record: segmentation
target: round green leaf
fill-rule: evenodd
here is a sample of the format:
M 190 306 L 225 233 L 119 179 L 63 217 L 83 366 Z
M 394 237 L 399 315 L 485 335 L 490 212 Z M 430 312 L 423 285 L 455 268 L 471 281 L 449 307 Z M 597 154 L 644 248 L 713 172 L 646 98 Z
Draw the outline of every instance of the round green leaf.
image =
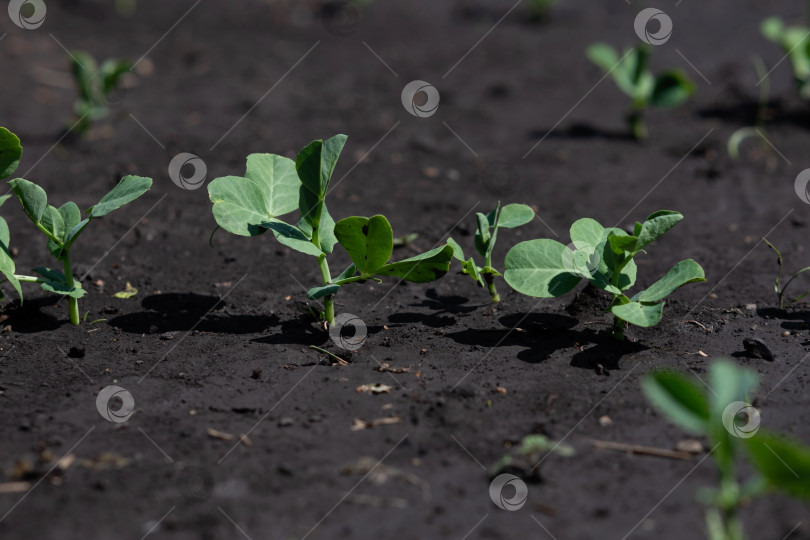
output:
M 568 261 L 573 258 L 573 252 L 566 246 L 556 241 L 548 239 L 537 239 L 518 243 L 506 254 L 504 278 L 509 285 L 517 291 L 528 296 L 548 298 L 562 295 L 573 289 L 579 282 L 581 278 L 569 272 L 565 264 L 566 256 Z
M 23 151 L 19 138 L 4 127 L 0 127 L 0 179 L 4 179 L 11 175 L 18 167 Z

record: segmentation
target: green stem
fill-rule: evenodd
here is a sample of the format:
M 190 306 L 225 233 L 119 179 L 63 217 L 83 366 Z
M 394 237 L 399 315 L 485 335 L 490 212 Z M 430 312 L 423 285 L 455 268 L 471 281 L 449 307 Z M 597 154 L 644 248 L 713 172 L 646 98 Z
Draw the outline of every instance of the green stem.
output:
M 334 295 L 328 295 L 323 298 L 324 304 L 325 319 L 330 326 L 334 324 L 335 315 L 334 304 Z M 323 285 L 326 285 L 332 282 L 330 271 L 326 258 L 326 254 L 322 254 L 318 258 L 319 267 L 321 274 Z
M 484 274 L 484 279 L 487 284 L 489 293 L 492 299 L 493 303 L 500 303 L 500 297 L 498 292 L 496 288 L 494 280 L 495 276 L 488 274 Z
M 614 315 L 614 321 L 612 329 L 612 334 L 615 339 L 622 342 L 625 338 L 624 334 L 625 324 L 623 320 L 618 317 Z
M 644 107 L 636 103 L 628 116 L 628 121 L 633 137 L 638 141 L 644 141 L 647 137 L 647 130 L 646 125 L 643 119 Z
M 76 298 L 68 296 L 70 321 L 74 326 L 78 326 L 80 323 L 80 318 L 78 305 L 78 301 Z M 74 288 L 74 283 L 69 252 L 65 251 L 63 260 L 64 266 L 64 270 L 66 281 L 66 285 L 70 288 Z
M 22 275 L 16 275 L 15 273 L 14 277 L 20 282 L 39 283 L 43 283 L 46 281 L 44 278 L 40 278 L 32 276 Z M 2 280 L 5 281 L 7 280 Z

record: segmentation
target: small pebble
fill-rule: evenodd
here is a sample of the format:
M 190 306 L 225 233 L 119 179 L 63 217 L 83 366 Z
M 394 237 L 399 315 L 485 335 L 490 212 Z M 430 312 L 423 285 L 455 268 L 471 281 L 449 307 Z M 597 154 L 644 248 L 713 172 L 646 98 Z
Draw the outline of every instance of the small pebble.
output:
M 294 422 L 292 418 L 288 417 L 282 417 L 278 422 L 278 426 L 281 427 L 287 427 L 292 426 Z

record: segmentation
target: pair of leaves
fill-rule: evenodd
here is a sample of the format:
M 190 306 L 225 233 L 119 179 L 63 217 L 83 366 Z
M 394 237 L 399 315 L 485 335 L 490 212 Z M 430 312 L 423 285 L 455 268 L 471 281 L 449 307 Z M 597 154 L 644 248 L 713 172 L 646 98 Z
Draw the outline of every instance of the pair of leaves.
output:
M 335 279 L 333 283 L 311 289 L 307 295 L 313 300 L 336 292 L 341 285 L 355 281 L 391 276 L 398 277 L 406 281 L 417 283 L 424 283 L 438 279 L 447 273 L 453 256 L 453 246 L 445 245 L 407 259 L 390 263 L 388 262 L 393 252 L 393 233 L 391 225 L 383 215 L 377 215 L 370 218 L 362 217 L 351 217 L 341 220 L 335 225 L 334 232 L 340 244 L 347 252 L 353 263 Z
M 620 58 L 618 51 L 609 45 L 602 43 L 596 43 L 587 48 L 586 55 L 591 61 L 605 71 L 610 73 L 618 87 L 643 109 L 648 105 L 665 108 L 678 106 L 686 102 L 696 89 L 694 84 L 681 70 L 668 70 L 656 76 L 648 68 L 649 48 L 641 46 L 625 50 Z
M 491 255 L 497 239 L 498 230 L 502 228 L 510 229 L 519 227 L 532 221 L 535 216 L 534 211 L 527 205 L 514 203 L 501 207 L 499 201 L 496 208 L 488 214 L 476 213 L 477 227 L 474 239 L 476 249 L 483 258 L 485 262 L 484 266 L 478 266 L 473 258 L 466 259 L 462 247 L 452 238 L 448 239 L 448 245 L 452 246 L 454 251 L 453 256 L 462 263 L 462 273 L 467 274 L 482 287 L 486 286 L 484 275 L 501 276 L 501 273 L 491 266 Z
M 765 480 L 770 487 L 784 491 L 794 496 L 810 500 L 810 484 L 806 481 L 810 476 L 810 448 L 796 441 L 761 430 L 747 438 L 737 438 L 732 436 L 723 424 L 723 414 L 728 406 L 737 401 L 745 403 L 758 384 L 756 373 L 738 367 L 729 361 L 719 360 L 712 365 L 710 375 L 711 396 L 699 385 L 683 375 L 670 372 L 660 372 L 645 376 L 642 382 L 642 389 L 653 405 L 673 422 L 688 431 L 709 437 L 715 450 L 714 456 L 722 468 L 732 463 L 739 447 L 745 449 L 756 470 Z
M 644 327 L 654 326 L 661 320 L 664 304 L 662 300 L 678 288 L 690 282 L 705 281 L 704 273 L 699 264 L 690 259 L 679 262 L 663 277 L 645 290 L 628 299 L 624 292 L 636 282 L 637 266 L 632 258 L 684 218 L 679 212 L 660 211 L 650 215 L 644 223 L 636 223 L 633 236 L 617 228 L 605 228 L 593 219 L 585 218 L 576 221 L 570 228 L 572 243 L 569 247 L 550 239 L 539 239 L 519 243 L 508 252 L 505 261 L 504 279 L 516 291 L 530 296 L 546 298 L 560 296 L 570 291 L 584 278 L 589 280 L 593 285 L 615 295 L 610 309 L 615 316 L 632 324 Z
M 58 208 L 49 205 L 46 192 L 39 186 L 25 179 L 17 178 L 9 181 L 12 192 L 18 197 L 27 216 L 49 239 L 48 248 L 52 255 L 59 260 L 63 260 L 70 248 L 92 219 L 102 217 L 143 195 L 152 186 L 152 179 L 130 175 L 121 179 L 118 184 L 95 205 L 87 210 L 84 217 L 75 202 L 68 202 Z M 42 274 L 48 280 L 41 286 L 45 290 L 76 297 L 84 294 L 79 286 L 69 287 L 63 274 L 50 270 L 48 275 Z M 58 287 L 59 282 L 65 287 Z
M 76 82 L 79 98 L 76 103 L 76 113 L 81 116 L 86 116 L 91 120 L 97 120 L 104 117 L 107 113 L 107 99 L 112 94 L 119 84 L 123 76 L 131 70 L 132 66 L 130 62 L 116 59 L 108 59 L 99 66 L 96 61 L 89 53 L 74 50 L 71 54 L 72 61 L 71 66 L 73 75 Z

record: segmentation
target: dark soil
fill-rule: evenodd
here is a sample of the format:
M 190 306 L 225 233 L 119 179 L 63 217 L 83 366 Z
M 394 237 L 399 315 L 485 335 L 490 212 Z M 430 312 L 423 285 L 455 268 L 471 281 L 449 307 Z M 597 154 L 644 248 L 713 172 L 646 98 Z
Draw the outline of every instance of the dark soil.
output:
M 0 495 L 0 537 L 5 539 L 214 538 L 702 538 L 703 517 L 695 492 L 717 480 L 711 459 L 672 460 L 594 449 L 591 439 L 670 448 L 690 437 L 653 411 L 639 390 L 639 379 L 653 369 L 673 368 L 705 377 L 712 358 L 733 357 L 762 376 L 756 403 L 767 427 L 810 442 L 808 311 L 774 309 L 775 258 L 759 240 L 765 235 L 782 248 L 790 269 L 807 265 L 808 207 L 795 196 L 792 179 L 807 165 L 808 113 L 794 95 L 787 61 L 772 72 L 772 118 L 767 135 L 790 164 L 748 142 L 742 162 L 730 161 L 724 148 L 731 131 L 754 122 L 757 79 L 748 57 L 759 53 L 770 68 L 781 58 L 777 48 L 758 36 L 759 21 L 771 13 L 803 20 L 802 2 L 789 8 L 755 0 L 660 5 L 674 18 L 675 34 L 653 57 L 654 68 L 685 68 L 699 85 L 697 97 L 683 108 L 649 114 L 650 141 L 641 146 L 624 136 L 624 96 L 607 80 L 569 112 L 603 75 L 582 54 L 589 42 L 635 45 L 632 22 L 640 7 L 617 1 L 566 0 L 540 25 L 529 24 L 521 4 L 475 47 L 513 2 L 379 0 L 365 9 L 355 31 L 341 19 L 320 18 L 302 2 L 274 1 L 201 2 L 176 24 L 194 2 L 139 2 L 132 18 L 117 17 L 110 1 L 50 0 L 45 25 L 25 32 L 0 15 L 2 122 L 22 137 L 26 152 L 18 173 L 45 186 L 53 201 L 91 205 L 124 174 L 136 173 L 156 179 L 150 194 L 88 229 L 73 255 L 89 295 L 79 303 L 88 320 L 77 329 L 67 324 L 67 304 L 28 285 L 24 305 L 6 299 L 0 368 L 1 482 L 29 481 L 33 490 Z M 629 329 L 626 345 L 607 339 L 603 299 L 586 291 L 548 302 L 519 296 L 501 282 L 502 303 L 494 307 L 466 276 L 450 275 L 430 285 L 357 285 L 340 292 L 337 311 L 357 314 L 370 329 L 365 346 L 349 356 L 306 313 L 304 288 L 319 283 L 315 261 L 262 238 L 208 237 L 215 225 L 205 189 L 181 190 L 169 179 L 167 164 L 179 152 L 197 153 L 207 164 L 208 178 L 243 173 L 245 155 L 255 152 L 293 154 L 311 140 L 342 132 L 351 136 L 335 175 L 330 210 L 334 216 L 386 214 L 399 234 L 418 232 L 417 249 L 429 250 L 449 232 L 471 250 L 474 211 L 488 211 L 499 200 L 535 205 L 540 219 L 520 230 L 502 232 L 495 260 L 517 241 L 549 235 L 568 243 L 567 226 L 582 215 L 624 227 L 660 208 L 680 210 L 687 218 L 639 260 L 640 285 L 650 284 L 681 258 L 693 257 L 705 267 L 709 282 L 676 292 L 656 329 Z M 120 105 L 85 138 L 52 146 L 71 118 L 73 95 L 61 45 L 106 57 L 144 58 Z M 576 457 L 549 457 L 520 512 L 502 511 L 491 502 L 486 470 L 512 445 L 534 432 L 575 446 Z M 746 506 L 743 517 L 753 539 L 810 539 L 807 506 L 773 495 Z M 48 250 L 13 200 L 4 205 L 20 270 L 44 264 Z M 108 423 L 95 409 L 97 391 L 114 383 L 133 393 L 137 410 L 125 424 Z M 414 78 L 436 85 L 442 102 L 435 116 L 417 119 L 402 108 L 399 92 Z M 776 355 L 776 362 L 745 357 L 743 340 L 761 338 Z M 390 384 L 389 394 L 357 394 L 359 384 Z M 345 358 L 349 365 L 335 365 L 308 345 L 317 345 Z M 351 430 L 355 422 L 397 418 L 373 429 Z M 126 301 L 112 296 L 129 282 L 140 292 Z M 249 436 L 249 446 L 210 431 Z M 69 468 L 53 467 L 64 454 L 76 457 Z M 698 68 L 710 85 L 689 67 L 678 51 Z M 340 252 L 334 269 L 349 260 Z

